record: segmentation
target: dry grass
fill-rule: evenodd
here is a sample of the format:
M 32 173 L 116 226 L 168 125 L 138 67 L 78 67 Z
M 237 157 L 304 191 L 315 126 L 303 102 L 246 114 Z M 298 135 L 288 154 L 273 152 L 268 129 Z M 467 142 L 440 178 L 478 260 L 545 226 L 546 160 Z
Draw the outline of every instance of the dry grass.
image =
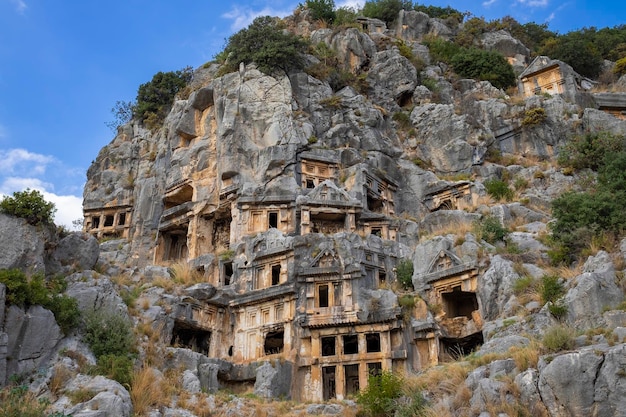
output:
M 173 264 L 170 268 L 170 272 L 173 278 L 175 283 L 188 286 L 205 281 L 203 275 L 196 270 L 190 267 L 189 263 L 183 262 L 178 262 Z
M 473 224 L 470 222 L 462 222 L 454 221 L 441 226 L 434 229 L 428 233 L 421 236 L 420 238 L 420 242 L 426 241 L 436 236 L 447 235 L 451 234 L 460 237 L 464 237 L 469 231 L 469 233 L 473 232 Z
M 157 277 L 151 282 L 154 286 L 162 288 L 168 292 L 172 292 L 174 288 L 175 284 L 173 280 L 163 277 Z
M 163 405 L 169 405 L 166 401 L 168 397 L 164 391 L 164 381 L 158 377 L 154 369 L 144 364 L 140 369 L 134 372 L 130 392 L 131 400 L 133 404 L 135 416 L 144 416 L 153 409 Z
M 546 275 L 555 275 L 564 279 L 569 280 L 578 276 L 582 274 L 584 264 L 578 263 L 577 265 L 571 266 L 566 266 L 548 267 L 546 270 Z
M 538 363 L 541 349 L 540 343 L 533 339 L 530 344 L 523 347 L 519 347 L 515 346 L 509 349 L 509 355 L 514 361 L 519 372 L 522 372 L 530 368 L 536 368 Z
M 58 364 L 54 366 L 51 378 L 48 384 L 50 391 L 56 396 L 60 395 L 63 389 L 69 380 L 75 376 L 75 372 L 72 371 L 62 364 Z

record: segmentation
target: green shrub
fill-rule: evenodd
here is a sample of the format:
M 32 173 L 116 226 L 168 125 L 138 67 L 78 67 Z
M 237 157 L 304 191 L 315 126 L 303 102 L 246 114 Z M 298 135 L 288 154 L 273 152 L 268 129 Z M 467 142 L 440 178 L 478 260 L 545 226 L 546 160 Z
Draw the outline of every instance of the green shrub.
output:
M 496 217 L 490 216 L 484 216 L 480 221 L 475 224 L 475 231 L 481 240 L 482 239 L 491 244 L 493 244 L 499 241 L 503 241 L 508 234 L 508 230 L 501 225 L 500 221 Z
M 12 196 L 4 196 L 0 203 L 0 212 L 26 219 L 27 222 L 33 225 L 44 224 L 53 224 L 53 217 L 56 211 L 54 203 L 47 202 L 39 191 L 27 189 L 23 191 L 14 192 Z
M 551 302 L 555 302 L 564 295 L 565 291 L 559 277 L 554 275 L 544 275 L 541 280 L 540 291 L 541 298 L 544 303 Z
M 445 19 L 451 18 L 459 23 L 461 23 L 463 19 L 464 13 L 449 6 L 445 7 L 441 7 L 429 5 L 430 6 L 422 5 L 417 2 L 414 6 L 414 10 L 426 13 L 428 15 L 432 18 L 436 18 Z
M 407 259 L 400 261 L 397 265 L 396 270 L 396 274 L 398 281 L 403 287 L 405 289 L 413 289 L 413 285 L 412 278 L 414 270 L 414 266 L 412 260 Z
M 518 296 L 527 292 L 535 286 L 535 280 L 532 276 L 528 275 L 524 275 L 519 278 L 513 282 L 513 290 L 514 294 L 518 295 Z
M 345 6 L 337 9 L 335 13 L 335 18 L 334 22 L 335 26 L 352 26 L 357 27 L 357 18 L 358 14 L 355 9 L 350 7 Z
M 311 12 L 311 17 L 315 20 L 322 20 L 330 24 L 335 20 L 336 14 L 334 10 L 335 6 L 334 0 L 306 0 L 305 5 Z
M 134 337 L 130 321 L 119 314 L 99 311 L 90 311 L 85 316 L 85 322 L 84 339 L 96 357 L 97 358 L 108 355 L 125 356 L 131 353 L 134 345 Z
M 513 190 L 509 189 L 508 183 L 499 179 L 492 179 L 484 182 L 484 185 L 488 194 L 498 200 L 503 200 L 510 201 L 513 197 Z
M 550 328 L 543 334 L 542 342 L 545 348 L 552 352 L 571 349 L 574 345 L 574 330 L 566 326 L 558 325 Z
M 545 121 L 547 117 L 546 113 L 544 109 L 539 107 L 529 109 L 524 112 L 524 116 L 522 120 L 522 126 L 535 126 L 541 124 Z
M 566 145 L 559 149 L 558 163 L 562 166 L 567 167 L 571 167 L 577 170 L 588 168 L 597 171 L 604 163 L 607 156 L 626 151 L 626 136 L 617 135 L 607 132 L 600 132 L 598 133 L 589 133 L 582 136 L 575 137 Z
M 550 303 L 548 306 L 548 310 L 555 318 L 560 320 L 562 318 L 566 315 L 568 310 L 567 305 L 560 301 L 556 301 L 558 302 Z
M 304 65 L 303 54 L 307 51 L 308 43 L 303 38 L 283 31 L 283 27 L 279 19 L 268 16 L 258 17 L 246 28 L 234 34 L 229 38 L 224 53 L 229 57 L 223 71 L 236 71 L 241 63 L 248 64 L 254 62 L 259 70 L 269 75 L 277 70 L 289 71 L 302 69 Z
M 107 354 L 97 358 L 97 364 L 91 371 L 92 374 L 102 375 L 108 378 L 116 381 L 125 386 L 130 386 L 132 381 L 133 369 L 133 359 L 128 355 Z
M 626 74 L 626 56 L 617 61 L 613 69 L 613 72 L 619 76 Z
M 364 5 L 362 10 L 362 14 L 367 17 L 383 20 L 388 26 L 397 18 L 400 11 L 403 10 L 413 10 L 413 2 L 410 0 L 367 0 Z
M 377 375 L 370 375 L 368 378 L 368 384 L 366 388 L 361 390 L 357 397 L 357 401 L 364 409 L 368 414 L 374 417 L 380 417 L 393 415 L 396 408 L 398 398 L 402 396 L 403 392 L 403 379 L 389 371 L 384 371 Z
M 133 115 L 150 129 L 159 128 L 170 109 L 176 95 L 180 91 L 184 88 L 191 79 L 192 73 L 192 69 L 188 67 L 181 70 L 166 72 L 159 72 L 153 76 L 151 81 L 143 84 L 139 87 L 135 104 L 133 108 Z
M 401 129 L 409 129 L 412 125 L 410 119 L 410 115 L 403 111 L 399 111 L 394 113 L 392 117 L 393 121 L 395 121 Z
M 473 48 L 462 51 L 454 56 L 450 62 L 455 72 L 460 76 L 475 79 L 488 81 L 497 88 L 505 89 L 516 84 L 516 78 L 512 67 L 502 55 L 494 51 L 487 51 Z
M 23 307 L 27 307 L 33 305 L 40 305 L 49 310 L 53 313 L 58 324 L 66 335 L 78 324 L 80 314 L 77 301 L 73 298 L 59 294 L 65 290 L 66 285 L 64 279 L 58 277 L 54 278 L 47 282 L 42 275 L 38 274 L 28 277 L 21 271 L 17 269 L 11 269 L 9 270 L 0 270 L 0 282 L 6 285 L 7 290 L 6 299 L 7 303 Z

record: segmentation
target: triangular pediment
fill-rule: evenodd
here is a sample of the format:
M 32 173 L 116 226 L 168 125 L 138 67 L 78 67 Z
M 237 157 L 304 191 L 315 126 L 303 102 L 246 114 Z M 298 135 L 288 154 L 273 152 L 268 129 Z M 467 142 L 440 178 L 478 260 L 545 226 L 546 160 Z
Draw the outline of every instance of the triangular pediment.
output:
M 338 187 L 330 180 L 325 180 L 313 189 L 307 194 L 306 199 L 309 203 L 322 203 L 328 205 L 357 205 L 359 204 L 358 200 L 354 199 L 344 190 Z
M 524 78 L 535 73 L 539 72 L 544 69 L 556 65 L 558 65 L 559 61 L 553 60 L 546 56 L 537 56 L 529 65 L 519 76 L 520 80 Z
M 446 250 L 441 250 L 432 260 L 428 269 L 428 273 L 432 273 L 441 271 L 449 269 L 453 267 L 461 264 L 460 260 L 457 256 L 450 252 Z
M 310 264 L 310 268 L 324 268 L 339 267 L 340 264 L 333 249 L 323 249 L 313 260 Z

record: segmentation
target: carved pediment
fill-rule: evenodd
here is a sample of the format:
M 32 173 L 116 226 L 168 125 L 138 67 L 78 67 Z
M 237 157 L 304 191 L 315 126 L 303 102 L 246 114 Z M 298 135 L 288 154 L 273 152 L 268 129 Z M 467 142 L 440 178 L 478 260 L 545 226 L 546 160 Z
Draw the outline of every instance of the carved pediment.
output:
M 446 250 L 441 250 L 432 260 L 429 267 L 428 272 L 429 274 L 450 269 L 462 263 L 458 257 L 452 253 Z
M 323 249 L 312 261 L 309 266 L 311 268 L 328 268 L 339 267 L 340 263 L 336 256 L 336 255 L 333 249 Z
M 346 191 L 339 188 L 330 180 L 326 180 L 310 191 L 305 198 L 305 203 L 321 204 L 331 206 L 354 206 L 361 205 L 359 201 L 351 197 Z

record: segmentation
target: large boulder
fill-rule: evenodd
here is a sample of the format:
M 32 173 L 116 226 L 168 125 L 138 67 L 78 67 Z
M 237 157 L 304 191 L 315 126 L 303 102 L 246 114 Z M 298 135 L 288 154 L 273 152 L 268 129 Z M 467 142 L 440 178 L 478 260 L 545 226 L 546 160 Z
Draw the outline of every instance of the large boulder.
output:
M 37 228 L 29 224 L 23 219 L 2 213 L 0 213 L 0 269 L 9 269 L 16 268 L 33 272 L 45 273 L 45 242 Z
M 78 232 L 74 232 L 63 238 L 59 242 L 53 254 L 54 258 L 59 261 L 61 265 L 65 266 L 69 265 L 78 270 L 86 270 L 93 269 L 98 259 L 100 249 L 97 239 L 90 234 Z
M 67 415 L 79 417 L 130 417 L 133 413 L 133 407 L 130 395 L 127 389 L 119 383 L 101 376 L 95 376 L 95 377 L 79 374 L 66 385 L 63 391 L 65 394 L 50 407 L 55 411 Z M 68 394 L 79 392 L 89 392 L 93 395 L 87 400 L 74 405 L 68 398 Z
M 40 306 L 31 306 L 26 311 L 13 305 L 8 308 L 4 329 L 7 335 L 6 376 L 26 374 L 40 367 L 49 360 L 64 335 L 58 325 L 52 312 Z M 8 381 L 0 381 L 1 386 Z
M 254 387 L 254 392 L 261 397 L 266 398 L 290 398 L 293 367 L 292 363 L 286 362 L 275 361 L 271 362 L 265 362 L 256 369 L 256 379 Z

